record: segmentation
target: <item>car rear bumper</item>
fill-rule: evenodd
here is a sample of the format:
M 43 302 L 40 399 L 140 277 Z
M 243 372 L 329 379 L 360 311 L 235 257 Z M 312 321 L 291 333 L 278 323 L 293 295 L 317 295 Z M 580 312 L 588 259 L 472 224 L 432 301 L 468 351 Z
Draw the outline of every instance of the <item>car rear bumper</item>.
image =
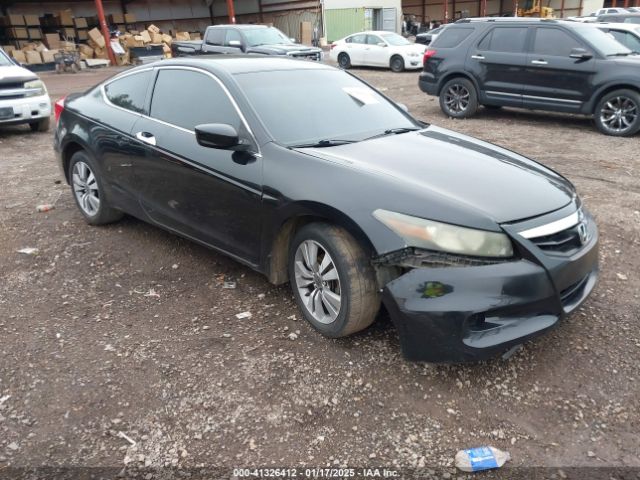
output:
M 0 112 L 10 108 L 12 111 L 12 115 L 8 117 L 4 115 L 0 116 L 0 125 L 13 125 L 33 122 L 51 116 L 51 102 L 48 95 L 40 95 L 42 96 L 13 99 L 0 99 Z
M 430 95 L 437 95 L 438 88 L 438 84 L 434 75 L 431 73 L 423 71 L 419 76 L 419 87 L 421 91 Z
M 507 350 L 513 346 L 540 335 L 554 327 L 568 314 L 580 306 L 594 288 L 598 275 L 598 247 L 597 230 L 593 222 L 591 239 L 580 251 L 560 262 L 557 257 L 546 265 L 534 258 L 482 266 L 429 268 L 415 268 L 387 284 L 383 291 L 383 301 L 398 330 L 404 356 L 410 361 L 444 362 L 465 362 L 490 358 Z

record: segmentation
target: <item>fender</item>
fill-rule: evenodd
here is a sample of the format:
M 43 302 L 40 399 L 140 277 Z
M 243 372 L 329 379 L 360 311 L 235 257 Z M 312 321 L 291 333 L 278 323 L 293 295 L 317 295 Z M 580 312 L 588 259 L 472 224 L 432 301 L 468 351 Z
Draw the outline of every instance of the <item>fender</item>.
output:
M 584 103 L 583 109 L 583 113 L 592 115 L 596 105 L 600 98 L 605 92 L 618 89 L 630 89 L 640 93 L 640 88 L 638 88 L 640 77 L 624 76 L 624 77 L 613 80 L 601 86 L 594 92 L 589 101 Z

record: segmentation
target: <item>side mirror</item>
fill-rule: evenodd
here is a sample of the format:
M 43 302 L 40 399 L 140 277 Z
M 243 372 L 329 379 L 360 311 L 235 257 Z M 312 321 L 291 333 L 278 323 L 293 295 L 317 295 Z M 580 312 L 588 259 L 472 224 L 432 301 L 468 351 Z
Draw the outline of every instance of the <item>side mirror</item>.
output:
M 237 48 L 241 48 L 242 47 L 242 43 L 240 41 L 236 40 L 232 40 L 228 42 L 228 46 Z
M 378 42 L 377 45 L 381 47 L 387 47 L 387 44 L 384 42 Z
M 211 148 L 238 151 L 244 151 L 248 149 L 249 145 L 244 143 L 239 137 L 238 133 L 233 126 L 226 124 L 204 124 L 195 126 L 195 133 L 198 144 L 204 147 Z
M 582 60 L 587 60 L 592 58 L 593 56 L 591 53 L 586 50 L 582 48 L 573 48 L 570 53 L 570 58 L 572 58 Z

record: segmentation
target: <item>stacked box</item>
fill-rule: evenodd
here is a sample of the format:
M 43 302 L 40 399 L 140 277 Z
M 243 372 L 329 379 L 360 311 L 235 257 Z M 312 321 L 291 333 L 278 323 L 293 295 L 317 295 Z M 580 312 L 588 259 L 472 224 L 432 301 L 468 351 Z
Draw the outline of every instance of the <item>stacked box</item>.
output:
M 40 20 L 38 16 L 39 15 L 24 15 L 24 19 L 25 23 L 23 23 L 27 26 L 31 26 L 31 27 L 35 26 L 39 27 L 40 25 Z
M 12 27 L 16 27 L 26 26 L 25 20 L 23 15 L 7 15 L 0 18 L 0 25 L 5 26 Z
M 43 40 L 46 46 L 50 49 L 59 49 L 60 47 L 60 41 L 61 43 L 60 37 L 58 33 L 47 33 L 49 34 L 44 34 L 44 38 Z
M 74 23 L 73 18 L 74 20 L 73 14 L 71 10 L 67 9 L 68 10 L 59 11 L 56 16 L 56 21 L 58 26 L 74 27 Z

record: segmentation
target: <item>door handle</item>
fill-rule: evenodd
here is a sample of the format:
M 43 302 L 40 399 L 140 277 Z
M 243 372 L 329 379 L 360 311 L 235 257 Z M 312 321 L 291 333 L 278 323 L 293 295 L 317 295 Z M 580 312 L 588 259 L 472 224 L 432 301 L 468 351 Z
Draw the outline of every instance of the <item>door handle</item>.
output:
M 138 140 L 139 140 L 148 144 L 151 145 L 155 146 L 156 144 L 156 139 L 154 135 L 148 132 L 139 132 L 135 135 Z
M 535 65 L 547 65 L 548 63 L 547 61 L 543 60 L 532 60 L 531 63 Z
M 472 55 L 471 58 L 474 59 L 479 60 L 483 60 L 486 58 L 482 55 Z

